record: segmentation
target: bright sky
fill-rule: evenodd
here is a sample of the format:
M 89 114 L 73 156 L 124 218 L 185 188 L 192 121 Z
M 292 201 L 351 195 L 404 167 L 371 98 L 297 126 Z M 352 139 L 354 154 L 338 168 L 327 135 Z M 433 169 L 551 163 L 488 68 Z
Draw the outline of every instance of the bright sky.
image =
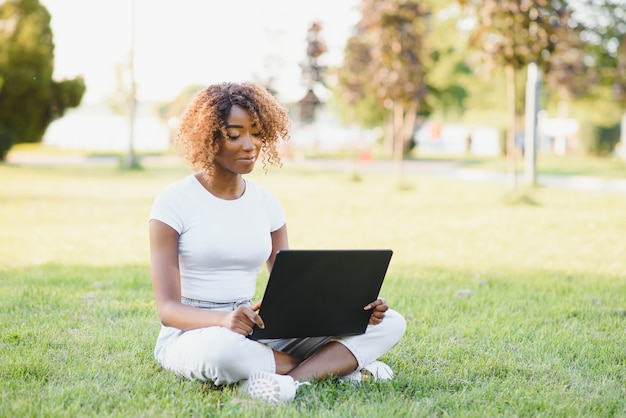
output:
M 344 45 L 359 17 L 357 9 L 358 0 L 316 0 L 312 1 L 280 0 L 135 0 L 135 74 L 138 100 L 170 100 L 189 84 L 208 84 L 220 81 L 237 81 L 257 78 L 266 79 L 270 71 L 277 75 L 276 87 L 283 101 L 299 99 L 304 93 L 300 80 L 300 65 L 305 59 L 306 32 L 312 21 L 319 20 L 323 23 L 322 35 L 329 48 L 325 64 L 341 64 Z M 128 60 L 131 43 L 132 0 L 39 0 L 50 11 L 55 47 L 55 79 L 63 79 L 83 75 L 88 89 L 82 103 L 99 102 L 116 89 L 115 66 Z

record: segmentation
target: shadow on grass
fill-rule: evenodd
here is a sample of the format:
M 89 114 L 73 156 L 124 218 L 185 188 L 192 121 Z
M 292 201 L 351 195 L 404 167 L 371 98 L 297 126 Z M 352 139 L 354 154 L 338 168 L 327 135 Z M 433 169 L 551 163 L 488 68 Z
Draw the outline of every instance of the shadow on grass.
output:
M 533 197 L 531 192 L 527 190 L 520 190 L 518 191 L 509 192 L 503 196 L 503 201 L 506 205 L 513 206 L 541 206 L 541 203 Z

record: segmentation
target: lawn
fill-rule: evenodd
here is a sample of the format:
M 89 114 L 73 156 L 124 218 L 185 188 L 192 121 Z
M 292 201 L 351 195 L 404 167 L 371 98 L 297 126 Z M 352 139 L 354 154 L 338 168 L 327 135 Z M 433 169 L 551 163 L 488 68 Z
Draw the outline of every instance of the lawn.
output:
M 249 178 L 279 196 L 286 210 L 292 248 L 393 248 L 394 254 L 382 294 L 392 306 L 404 314 L 409 325 L 403 341 L 382 359 L 393 367 L 397 377 L 390 383 L 349 387 L 333 379 L 303 388 L 294 402 L 276 407 L 240 396 L 233 387 L 218 388 L 180 379 L 157 368 L 151 353 L 159 326 L 151 289 L 148 264 L 147 219 L 152 199 L 163 187 L 189 173 L 183 166 L 154 167 L 128 172 L 109 167 L 33 167 L 0 164 L 0 344 L 0 417 L 290 416 L 297 417 L 533 416 L 584 417 L 626 416 L 626 195 L 540 188 L 512 197 L 502 184 L 467 182 L 407 173 L 404 187 L 398 187 L 393 174 L 361 172 L 360 181 L 342 171 L 313 171 L 293 165 L 264 174 L 261 168 Z M 268 274 L 262 270 L 257 293 L 261 293 Z
M 575 154 L 564 156 L 560 156 L 549 153 L 541 153 L 537 156 L 536 165 L 537 175 L 560 175 L 590 177 L 597 177 L 607 179 L 621 179 L 626 178 L 626 161 L 618 156 L 596 157 Z M 505 158 L 501 156 L 449 155 L 422 155 L 415 153 L 413 158 L 417 160 L 429 160 L 455 162 L 460 166 L 465 168 L 501 172 L 508 172 L 510 162 Z M 515 163 L 517 173 L 523 173 L 525 162 L 523 157 L 519 156 Z

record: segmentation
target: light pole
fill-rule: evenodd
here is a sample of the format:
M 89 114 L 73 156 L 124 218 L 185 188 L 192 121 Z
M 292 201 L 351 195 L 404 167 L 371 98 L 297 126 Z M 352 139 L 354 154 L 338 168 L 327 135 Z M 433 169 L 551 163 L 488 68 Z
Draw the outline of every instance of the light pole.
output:
M 525 183 L 529 186 L 536 186 L 536 170 L 537 148 L 538 144 L 537 137 L 537 116 L 539 103 L 540 83 L 540 74 L 537 66 L 534 62 L 528 65 L 528 75 L 526 89 L 526 107 L 525 111 L 526 115 L 525 126 L 525 145 L 524 150 L 525 166 L 524 175 Z
M 137 163 L 134 150 L 135 119 L 136 113 L 136 87 L 134 65 L 135 33 L 135 16 L 136 0 L 131 0 L 131 31 L 129 57 L 129 74 L 130 82 L 128 100 L 129 128 L 129 133 L 128 150 L 125 162 L 125 167 L 128 169 L 132 169 L 136 167 Z

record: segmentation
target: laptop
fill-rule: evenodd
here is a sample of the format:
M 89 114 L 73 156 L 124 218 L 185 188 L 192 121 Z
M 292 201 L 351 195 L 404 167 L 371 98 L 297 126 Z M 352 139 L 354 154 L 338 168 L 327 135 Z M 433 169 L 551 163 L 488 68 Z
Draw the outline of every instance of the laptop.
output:
M 259 313 L 265 324 L 264 330 L 255 325 L 252 334 L 248 336 L 252 340 L 305 337 L 357 335 L 364 333 L 372 311 L 362 309 L 369 303 L 377 299 L 392 256 L 392 250 L 386 249 L 310 250 L 289 250 L 278 251 L 264 294 L 263 301 Z

